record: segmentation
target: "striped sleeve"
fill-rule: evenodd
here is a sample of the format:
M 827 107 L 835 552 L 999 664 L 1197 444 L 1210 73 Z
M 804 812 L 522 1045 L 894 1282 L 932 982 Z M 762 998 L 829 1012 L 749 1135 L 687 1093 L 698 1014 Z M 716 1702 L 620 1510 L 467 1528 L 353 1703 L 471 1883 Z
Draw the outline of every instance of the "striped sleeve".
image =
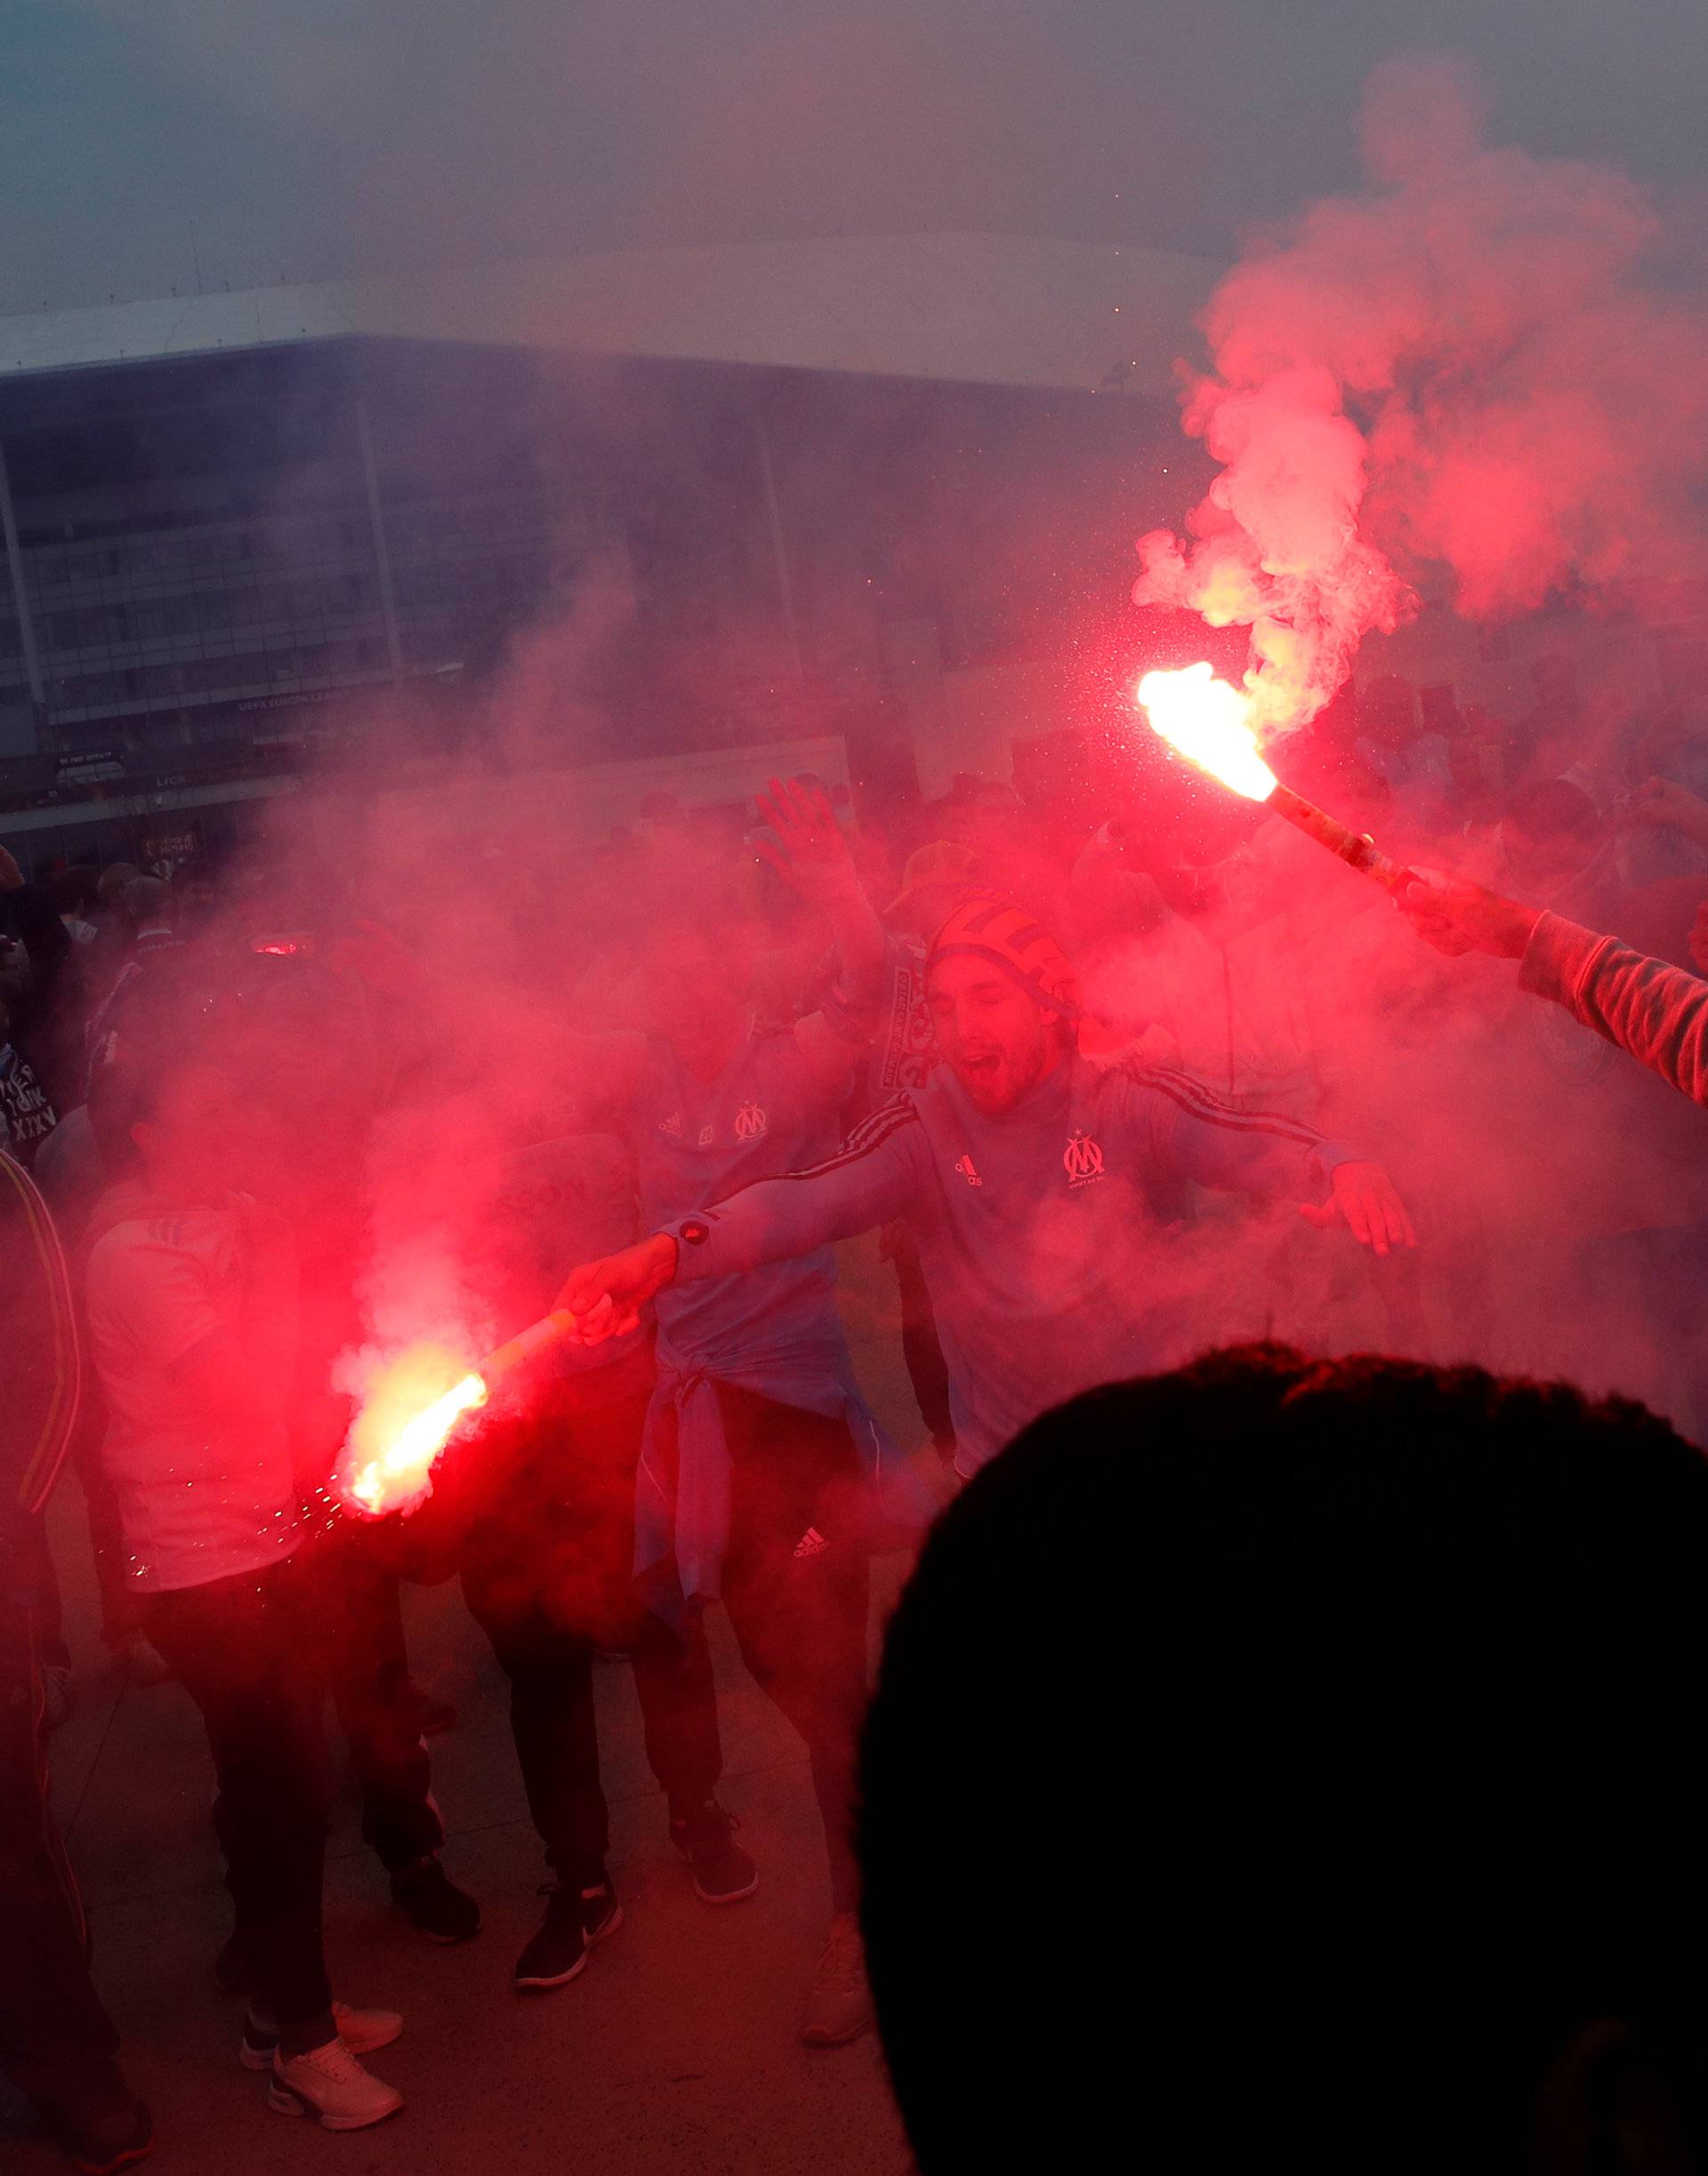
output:
M 1214 1189 L 1276 1196 L 1300 1187 L 1321 1187 L 1337 1165 L 1358 1159 L 1358 1150 L 1327 1139 L 1309 1124 L 1282 1113 L 1244 1109 L 1221 1098 L 1191 1076 L 1173 1069 L 1128 1065 L 1120 1068 L 1129 1089 L 1137 1095 L 1154 1154 L 1196 1183 Z
M 45 1507 L 66 1454 L 77 1411 L 80 1372 L 77 1336 L 68 1266 L 46 1204 L 26 1171 L 11 1157 L 0 1152 L 0 1285 L 8 1296 L 6 1390 L 0 1405 L 0 1503 L 33 1515 Z
M 678 1243 L 678 1281 L 697 1281 L 791 1258 L 888 1221 L 904 1211 L 918 1192 L 922 1127 L 911 1097 L 902 1094 L 856 1127 L 836 1153 L 816 1165 L 755 1182 L 710 1207 L 692 1213 L 663 1228 Z

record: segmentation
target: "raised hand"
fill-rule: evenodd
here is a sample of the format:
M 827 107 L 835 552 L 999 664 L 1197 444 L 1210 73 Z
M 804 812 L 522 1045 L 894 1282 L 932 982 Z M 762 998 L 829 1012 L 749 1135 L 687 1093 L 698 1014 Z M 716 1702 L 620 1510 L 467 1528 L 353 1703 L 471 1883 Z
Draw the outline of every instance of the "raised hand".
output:
M 769 793 L 756 797 L 757 810 L 776 835 L 777 846 L 761 838 L 753 842 L 757 850 L 783 878 L 805 897 L 817 902 L 859 887 L 852 856 L 823 787 L 809 787 L 798 779 L 785 782 L 772 777 Z

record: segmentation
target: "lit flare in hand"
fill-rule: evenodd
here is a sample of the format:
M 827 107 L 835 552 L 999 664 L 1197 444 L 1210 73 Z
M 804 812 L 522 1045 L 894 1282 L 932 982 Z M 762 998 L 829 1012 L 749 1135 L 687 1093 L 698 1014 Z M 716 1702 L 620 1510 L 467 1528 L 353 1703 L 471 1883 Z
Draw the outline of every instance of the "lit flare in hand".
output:
M 430 1490 L 431 1469 L 463 1417 L 487 1403 L 487 1382 L 480 1374 L 468 1370 L 439 1347 L 412 1346 L 379 1371 L 370 1384 L 350 1432 L 341 1495 L 372 1517 L 410 1507 Z
M 491 1385 L 576 1333 L 576 1318 L 559 1309 L 532 1325 L 491 1353 L 473 1370 L 439 1346 L 423 1343 L 407 1349 L 372 1377 L 350 1432 L 339 1490 L 343 1499 L 373 1517 L 412 1509 L 431 1491 L 432 1469 L 463 1417 L 487 1404 Z
M 1180 754 L 1236 793 L 1268 807 L 1351 867 L 1398 896 L 1416 881 L 1414 873 L 1382 852 L 1367 834 L 1357 834 L 1279 781 L 1262 757 L 1251 721 L 1254 698 L 1215 677 L 1210 663 L 1201 662 L 1179 671 L 1150 671 L 1140 679 L 1134 692 L 1154 730 Z
M 1178 671 L 1150 671 L 1139 681 L 1136 695 L 1156 732 L 1183 755 L 1243 797 L 1263 802 L 1274 793 L 1278 780 L 1259 752 L 1257 737 L 1250 723 L 1252 697 L 1214 676 L 1211 664 L 1202 662 Z

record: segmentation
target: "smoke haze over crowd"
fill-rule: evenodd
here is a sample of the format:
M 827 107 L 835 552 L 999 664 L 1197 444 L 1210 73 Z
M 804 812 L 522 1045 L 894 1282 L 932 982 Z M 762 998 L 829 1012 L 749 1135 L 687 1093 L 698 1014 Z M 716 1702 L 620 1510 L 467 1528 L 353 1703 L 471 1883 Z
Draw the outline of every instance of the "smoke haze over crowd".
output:
M 1454 1413 L 1522 1413 L 1499 1518 L 1478 1505 L 1482 1440 L 1442 1461 L 1439 1533 L 1558 1567 L 1544 1544 L 1551 1450 L 1572 1415 L 1701 1479 L 1700 1460 L 1640 1414 L 1583 1414 L 1567 1384 L 1640 1401 L 1708 1443 L 1708 1063 L 1598 1017 L 1583 995 L 1624 940 L 1673 1020 L 1708 1018 L 1708 10 L 1601 0 L 68 0 L 12 8 L 0 35 L 0 1210 L 20 1203 L 43 1298 L 24 1320 L 55 1442 L 0 1431 L 33 1534 L 28 1622 L 0 1580 L 1 1659 L 28 1664 L 1 1752 L 43 1811 L 35 1621 L 68 1535 L 103 1615 L 77 1850 L 122 1800 L 105 1904 L 138 1953 L 123 2059 L 155 2066 L 190 2166 L 253 2166 L 254 2150 L 205 2143 L 270 2107 L 335 2127 L 414 2126 L 364 2164 L 898 2167 L 881 2066 L 816 2075 L 754 2050 L 852 2048 L 881 2013 L 866 1983 L 856 1752 L 873 1638 L 922 1535 L 965 1533 L 1026 1671 L 997 1685 L 1003 1782 L 926 1825 L 918 1871 L 1001 1848 L 975 1902 L 1016 2016 L 1027 1999 L 1145 2050 L 1092 1972 L 1071 1988 L 1056 1938 L 1130 1879 L 1132 1717 L 1221 1623 L 1189 1576 L 1127 1621 L 1169 1545 L 1141 1483 L 1176 1464 L 1185 1531 L 1235 1503 L 1275 1598 L 1224 1624 L 1228 1679 L 1273 1708 L 1273 1759 L 1223 1728 L 1218 1694 L 1192 1691 L 1197 1729 L 1229 1741 L 1229 1846 L 1325 1765 L 1252 1646 L 1265 1609 L 1313 1614 L 1261 1508 L 1331 1449 L 1339 1492 L 1423 1481 Z M 1359 1592 L 1383 1589 L 1392 1549 L 1414 1552 L 1390 1618 L 1443 1688 L 1434 1527 L 1302 1517 L 1349 1576 L 1317 1609 L 1357 1716 L 1396 1685 Z M 391 1916 L 472 1959 L 397 1975 L 435 2031 L 333 2004 L 323 1929 L 391 1970 L 355 1850 L 326 1859 L 334 1700 Z M 1415 1904 L 1390 1799 L 1463 1821 L 1468 1855 L 1492 1814 L 1461 1703 L 1440 1751 L 1397 1707 L 1370 1863 Z M 1207 676 L 1246 762 L 1238 794 L 1178 755 L 1135 702 Z M 1159 2000 L 1240 2093 L 1238 1941 Z M 980 1538 L 981 1506 L 1046 1443 L 1060 1528 L 1019 1521 L 1025 1561 Z M 1393 2043 L 1380 1986 L 1412 1956 L 1363 1887 L 1350 2006 Z M 233 1938 L 214 1967 L 213 1864 L 183 1854 L 206 1792 L 182 1759 L 211 1751 Z M 953 1656 L 947 1682 L 991 1669 L 987 1613 L 933 1603 Z M 1444 960 L 1411 875 L 1501 940 Z M 1573 1760 L 1642 1774 L 1577 1734 L 1575 1648 L 1547 1664 Z M 1335 2091 L 1344 2051 L 1308 2019 L 1301 2107 Z M 88 1946 L 42 1857 L 68 1985 L 85 1991 Z M 1408 2040 L 1408 2065 L 1462 2060 L 1457 2004 Z M 950 2168 L 989 2050 L 947 2073 Z M 1024 1850 L 1046 1871 L 1015 1939 L 1003 1882 Z M 737 1659 L 753 1680 L 726 1752 L 717 1708 Z M 32 1478 L 76 1458 L 88 1519 Z M 977 1958 L 951 1920 L 930 1920 L 934 1954 Z M 1151 1396 L 1158 1374 L 1209 1356 L 1196 1384 Z

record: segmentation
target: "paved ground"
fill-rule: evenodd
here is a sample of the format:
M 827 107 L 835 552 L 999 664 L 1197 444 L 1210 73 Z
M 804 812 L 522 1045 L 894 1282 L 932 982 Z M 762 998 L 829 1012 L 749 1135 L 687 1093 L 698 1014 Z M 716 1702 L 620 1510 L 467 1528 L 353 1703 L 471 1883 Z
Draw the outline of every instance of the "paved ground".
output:
M 614 1829 L 613 1868 L 628 1922 L 571 1987 L 534 2001 L 511 1994 L 507 1970 L 536 1913 L 542 1868 L 508 1735 L 501 1681 L 455 1585 L 409 1592 L 412 1651 L 420 1680 L 459 1705 L 458 1728 L 434 1743 L 435 1787 L 449 1832 L 446 1864 L 483 1901 L 487 1927 L 475 1943 L 448 1952 L 426 1944 L 389 1910 L 383 1874 L 359 1842 L 349 1798 L 337 1813 L 327 1882 L 328 1949 L 340 1994 L 404 2011 L 406 2036 L 373 2065 L 407 2096 L 403 2115 L 374 2132 L 335 2139 L 266 2111 L 262 2082 L 236 2066 L 238 2013 L 213 1990 L 208 1964 L 230 1922 L 207 1814 L 212 1774 L 194 1709 L 180 1689 L 122 1690 L 101 1673 L 80 1499 L 69 1487 L 55 1507 L 54 1527 L 78 1670 L 77 1713 L 55 1741 L 56 1795 L 96 1932 L 98 1979 L 125 2035 L 131 2075 L 157 2113 L 162 2171 L 322 2172 L 332 2162 L 347 2176 L 572 2169 L 583 2176 L 903 2175 L 910 2165 L 874 2039 L 821 2053 L 797 2045 L 797 2011 L 829 1907 L 804 1759 L 798 1741 L 742 1672 L 721 1619 L 715 1626 L 726 1750 L 723 1796 L 763 1873 L 753 1900 L 716 1912 L 698 1904 L 666 1839 L 663 1803 L 645 1764 L 631 1674 L 619 1664 L 599 1668 L 600 1732 Z M 865 1252 L 852 1261 L 846 1307 L 861 1371 L 881 1408 L 910 1444 L 922 1434 L 888 1329 L 885 1281 Z M 64 2165 L 0 2107 L 8 2176 L 32 2176 Z M 882 1560 L 877 1620 L 903 1574 L 900 1559 Z

